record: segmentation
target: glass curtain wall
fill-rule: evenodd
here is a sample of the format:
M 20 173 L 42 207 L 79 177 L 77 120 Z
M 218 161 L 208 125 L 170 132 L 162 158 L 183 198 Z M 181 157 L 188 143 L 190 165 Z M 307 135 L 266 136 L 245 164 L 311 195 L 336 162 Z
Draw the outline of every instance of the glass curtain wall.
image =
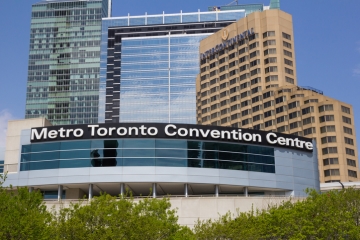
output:
M 158 122 L 187 123 L 192 124 L 196 123 L 196 105 L 195 80 L 199 70 L 199 52 L 198 54 L 199 42 L 203 39 L 211 34 L 205 34 L 187 35 L 171 35 L 160 37 L 128 38 L 122 38 L 122 45 L 121 78 L 120 93 L 120 122 L 136 122 L 140 120 L 146 122 Z
M 25 118 L 47 117 L 54 125 L 65 124 L 78 124 L 97 123 L 98 117 L 99 81 L 100 62 L 101 18 L 108 16 L 108 0 L 94 0 L 92 1 L 45 1 L 32 5 L 32 10 L 28 75 Z

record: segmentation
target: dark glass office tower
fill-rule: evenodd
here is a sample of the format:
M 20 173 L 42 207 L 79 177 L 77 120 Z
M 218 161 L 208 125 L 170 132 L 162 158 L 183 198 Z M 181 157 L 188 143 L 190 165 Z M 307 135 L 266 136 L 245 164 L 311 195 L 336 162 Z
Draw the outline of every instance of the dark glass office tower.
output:
M 98 122 L 99 90 L 100 53 L 101 31 L 101 22 L 103 17 L 109 17 L 111 10 L 111 0 L 92 0 L 82 1 L 46 0 L 33 5 L 32 9 L 27 89 L 25 118 L 47 117 L 54 125 L 65 124 L 79 124 L 94 123 Z

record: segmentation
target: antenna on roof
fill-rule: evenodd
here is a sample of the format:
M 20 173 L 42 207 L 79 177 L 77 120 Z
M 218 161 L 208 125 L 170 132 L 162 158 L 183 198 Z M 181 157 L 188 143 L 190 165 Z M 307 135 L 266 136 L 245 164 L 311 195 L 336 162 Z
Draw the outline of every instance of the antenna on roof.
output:
M 238 0 L 235 0 L 226 5 L 227 6 L 234 4 L 232 3 L 236 3 L 237 6 L 238 4 Z

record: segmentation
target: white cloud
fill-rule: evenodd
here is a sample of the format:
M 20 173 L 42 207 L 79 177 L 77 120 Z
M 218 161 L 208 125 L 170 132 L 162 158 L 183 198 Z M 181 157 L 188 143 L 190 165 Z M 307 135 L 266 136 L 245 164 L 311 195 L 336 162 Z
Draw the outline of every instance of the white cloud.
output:
M 14 116 L 6 109 L 0 111 L 0 147 L 4 147 L 5 145 L 6 136 L 6 132 L 8 121 L 14 118 Z

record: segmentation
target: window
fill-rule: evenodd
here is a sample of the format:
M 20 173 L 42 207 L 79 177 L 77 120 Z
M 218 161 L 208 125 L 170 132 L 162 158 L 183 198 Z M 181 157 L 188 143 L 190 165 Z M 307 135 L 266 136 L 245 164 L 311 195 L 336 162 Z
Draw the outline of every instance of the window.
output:
M 269 101 L 264 103 L 264 108 L 263 106 L 264 109 L 274 105 L 273 101 Z
M 219 87 L 214 87 L 210 89 L 210 93 L 213 93 L 218 91 Z
M 220 84 L 220 89 L 226 88 L 228 84 L 229 83 L 224 83 Z
M 260 64 L 260 60 L 256 59 L 258 60 L 255 60 L 251 62 L 250 63 L 250 67 L 252 67 Z
M 273 66 L 265 68 L 265 73 L 273 72 L 277 72 L 278 71 L 277 66 Z
M 285 41 L 283 41 L 283 46 L 290 49 L 292 48 L 290 43 L 289 43 Z
M 246 119 L 242 121 L 242 126 L 246 125 L 250 123 L 250 119 Z
M 245 83 L 240 84 L 240 89 L 244 89 L 249 87 L 250 86 L 249 82 L 245 82 Z
M 235 53 L 233 53 L 229 55 L 229 59 L 231 59 L 235 57 L 236 56 Z
M 253 125 L 253 129 L 258 130 L 262 129 L 261 128 L 261 124 L 256 124 L 258 125 Z
M 257 42 L 255 42 L 249 45 L 249 50 L 250 50 L 259 46 L 259 43 Z
M 285 56 L 292 57 L 292 52 L 288 51 L 284 49 L 284 54 Z
M 343 112 L 349 114 L 350 114 L 350 108 L 343 106 L 341 106 L 342 113 Z
M 250 67 L 248 66 L 250 65 L 246 64 L 242 66 L 241 65 L 239 69 L 241 73 L 243 71 L 244 71 Z
M 234 87 L 230 89 L 230 94 L 234 93 L 238 91 L 238 87 Z
M 328 111 L 333 111 L 333 105 L 332 104 L 328 104 L 328 105 L 319 106 L 319 112 Z
M 201 84 L 201 89 L 207 88 L 209 85 L 209 83 L 203 83 L 205 84 Z
M 227 117 L 222 119 L 221 120 L 221 124 L 223 124 L 227 122 L 228 122 L 229 119 Z
M 289 114 L 289 119 L 292 119 L 300 116 L 300 111 L 296 111 Z
M 257 34 L 253 34 L 249 36 L 249 41 L 251 41 L 258 38 L 258 34 L 256 33 Z
M 327 121 L 334 121 L 334 115 L 326 115 L 319 117 L 320 123 Z
M 247 116 L 246 115 L 250 114 L 250 109 L 248 109 L 241 112 L 242 117 L 243 116 Z
M 264 112 L 264 118 L 265 118 L 269 117 L 273 115 L 273 111 L 271 109 L 270 111 Z
M 268 41 L 264 41 L 263 44 L 264 47 L 271 45 L 276 45 L 276 40 L 266 40 Z
M 346 144 L 353 145 L 354 145 L 353 139 L 345 137 L 344 139 Z
M 304 97 L 304 94 L 294 94 L 296 95 L 292 95 L 291 98 L 291 99 L 296 98 L 300 98 Z
M 219 68 L 219 72 L 222 72 L 226 70 L 226 66 L 222 66 L 224 67 Z
M 347 159 L 347 165 L 351 166 L 356 167 L 356 161 L 351 159 Z
M 293 66 L 293 62 L 291 60 L 285 59 L 284 58 L 284 62 L 286 65 Z
M 290 35 L 286 33 L 282 32 L 282 37 L 286 39 L 291 40 L 291 35 Z
M 351 128 L 343 127 L 344 131 L 344 133 L 352 135 L 352 129 Z
M 293 75 L 293 70 L 285 67 L 285 73 L 292 75 Z
M 281 132 L 279 133 L 287 131 L 287 126 L 282 126 L 277 128 L 277 132 Z
M 282 117 L 279 117 L 276 119 L 277 123 L 280 123 L 285 121 L 285 116 L 280 116 Z
M 267 76 L 265 79 L 266 82 L 274 81 L 278 81 L 278 75 L 270 75 L 272 76 Z
M 310 128 L 304 129 L 304 136 L 314 133 L 316 133 L 316 131 L 314 127 L 312 127 Z
M 249 77 L 249 74 L 247 73 L 240 76 L 240 81 L 241 81 Z
M 220 105 L 221 107 L 227 105 L 229 102 L 229 100 L 224 100 L 220 102 Z M 236 101 L 236 96 L 231 98 L 235 98 Z
M 253 98 L 252 99 L 252 103 L 255 103 L 261 100 L 260 97 L 261 96 L 257 96 Z
M 239 63 L 243 63 L 243 62 L 247 61 L 247 56 L 245 56 L 240 58 L 239 59 Z
M 213 96 L 210 98 L 211 102 L 215 101 L 219 99 L 220 98 L 216 95 L 217 96 Z
M 278 114 L 284 111 L 285 110 L 284 106 L 282 106 L 277 108 L 276 109 L 276 114 Z
M 336 136 L 329 136 L 321 138 L 321 142 L 322 144 L 331 143 L 335 143 L 336 141 Z
M 230 77 L 231 76 L 235 75 L 237 72 L 237 70 L 235 69 L 229 72 Z
M 255 122 L 261 120 L 262 116 L 262 114 L 260 114 L 253 117 L 253 122 Z
M 202 98 L 203 97 L 207 96 L 209 91 L 205 91 L 201 93 Z
M 251 80 L 251 85 L 253 85 L 261 82 L 261 78 L 259 77 L 255 78 Z
M 260 91 L 261 91 L 261 87 L 259 87 L 261 86 L 257 87 L 251 89 L 251 94 L 254 94 Z
M 268 127 L 273 125 L 273 120 L 270 120 L 265 122 L 265 127 Z
M 296 101 L 288 104 L 288 108 L 289 110 L 296 107 L 300 106 L 299 101 Z
M 342 119 L 344 123 L 351 124 L 351 118 L 350 118 L 343 116 L 342 115 Z
M 337 152 L 337 147 L 325 147 L 327 148 L 322 148 L 322 153 L 323 155 L 337 153 L 338 151 Z
M 357 172 L 352 170 L 348 170 L 348 175 L 351 177 L 357 178 Z
M 252 58 L 260 55 L 260 51 L 258 50 L 255 51 L 251 53 L 250 53 L 249 57 L 250 55 L 250 58 Z
M 229 68 L 231 68 L 237 65 L 237 61 L 232 61 L 234 62 L 229 63 Z
M 338 159 L 339 158 L 326 158 L 328 159 L 323 159 L 323 164 L 324 166 L 329 165 L 339 164 Z
M 250 95 L 250 91 L 246 91 L 246 92 L 241 93 L 240 97 L 241 95 L 241 98 L 244 98 Z
M 234 114 L 232 115 L 231 116 L 231 120 L 234 120 L 238 118 L 239 116 L 239 114 Z
M 215 67 L 216 66 L 216 62 L 210 64 L 210 69 Z
M 202 118 L 202 123 L 206 122 L 206 121 L 210 120 L 210 117 L 208 116 Z
M 302 109 L 302 115 L 308 114 L 309 113 L 314 112 L 314 108 L 315 107 L 312 106 Z
M 275 63 L 277 62 L 277 58 L 275 57 L 268 57 L 270 58 L 266 58 L 264 61 L 264 64 Z
M 219 104 L 215 104 L 211 105 L 210 109 L 211 107 L 211 110 L 214 110 L 218 108 L 219 106 Z
M 239 50 L 239 55 L 243 54 L 243 53 L 247 52 L 247 47 L 245 47 Z
M 257 74 L 260 74 L 261 73 L 260 68 L 258 68 L 253 70 L 250 72 L 251 77 L 252 76 L 253 76 Z
M 225 56 L 224 58 L 220 59 L 219 61 L 219 65 L 225 62 L 226 60 Z
M 210 111 L 210 108 L 206 108 L 202 109 L 202 114 L 204 114 Z
M 264 51 L 264 56 L 271 54 L 276 54 L 276 48 L 270 48 Z
M 204 105 L 208 104 L 209 99 L 206 99 L 202 101 L 201 104 Z
M 222 98 L 228 95 L 230 93 L 227 91 L 222 92 L 220 94 L 220 98 Z
M 310 100 L 306 100 L 305 99 L 304 104 L 307 104 L 313 102 L 318 102 L 318 99 L 308 99 Z
M 315 121 L 315 117 L 310 117 L 303 119 L 303 125 L 307 125 L 308 124 L 316 122 Z
M 218 79 L 216 77 L 214 80 L 213 78 L 210 82 L 210 85 L 216 84 L 218 81 Z
M 353 149 L 345 148 L 346 152 L 346 154 L 353 156 L 355 156 L 355 151 Z
M 263 34 L 263 38 L 270 37 L 271 36 L 275 36 L 275 31 L 268 31 L 264 33 Z
M 246 101 L 241 102 L 241 107 L 245 107 L 249 105 L 250 105 L 250 100 L 246 100 Z
M 325 177 L 330 176 L 339 176 L 340 174 L 340 173 L 339 169 L 328 169 L 330 170 L 325 170 L 324 173 Z
M 265 99 L 269 97 L 273 96 L 273 92 L 271 91 L 267 92 L 263 94 L 263 99 Z
M 234 111 L 240 108 L 241 107 L 237 104 L 232 106 L 231 107 L 231 111 Z
M 261 109 L 261 105 L 259 105 L 254 107 L 253 106 L 252 111 L 253 113 L 259 111 Z
M 210 77 L 212 77 L 216 75 L 217 74 L 217 70 L 212 71 L 210 73 Z M 205 79 L 201 79 L 201 80 L 205 80 L 206 78 Z
M 286 101 L 286 96 L 282 96 L 275 99 L 276 104 L 278 104 L 282 102 Z
M 301 122 L 299 121 L 291 123 L 290 124 L 290 129 L 292 129 L 297 128 L 301 126 Z
M 321 133 L 330 132 L 335 132 L 335 126 L 333 125 L 328 125 L 330 126 L 326 126 L 320 127 L 320 131 Z
M 233 78 L 235 79 L 230 80 L 230 85 L 232 85 L 236 83 L 237 83 L 237 78 Z

